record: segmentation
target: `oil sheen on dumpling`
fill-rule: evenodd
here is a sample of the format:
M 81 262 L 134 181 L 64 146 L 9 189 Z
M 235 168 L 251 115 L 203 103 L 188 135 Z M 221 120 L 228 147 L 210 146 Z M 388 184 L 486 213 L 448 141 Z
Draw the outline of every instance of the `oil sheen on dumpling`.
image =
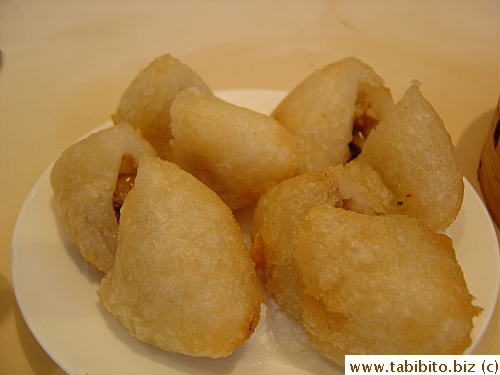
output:
M 106 272 L 111 268 L 117 247 L 118 227 L 115 194 L 124 157 L 127 163 L 132 165 L 132 170 L 139 159 L 139 153 L 157 154 L 151 145 L 143 138 L 138 130 L 125 123 L 121 123 L 93 134 L 71 146 L 63 152 L 55 163 L 51 172 L 50 179 L 58 212 L 66 229 L 74 243 L 85 259 L 101 271 Z
M 122 211 L 119 238 L 119 245 L 114 266 L 103 279 L 98 294 L 105 307 L 137 338 L 167 351 L 199 357 L 222 357 L 230 354 L 247 340 L 258 324 L 262 299 L 261 288 L 248 250 L 238 225 L 229 209 L 216 194 L 190 174 L 182 170 L 175 164 L 145 155 L 140 161 L 136 183 L 126 199 Z

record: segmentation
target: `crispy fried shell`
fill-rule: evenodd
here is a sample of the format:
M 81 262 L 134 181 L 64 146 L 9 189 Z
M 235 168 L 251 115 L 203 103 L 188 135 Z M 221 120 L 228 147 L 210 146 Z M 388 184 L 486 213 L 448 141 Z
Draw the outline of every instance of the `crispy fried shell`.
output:
M 133 164 L 138 161 L 140 152 L 156 155 L 155 151 L 136 129 L 126 123 L 122 123 L 91 135 L 66 149 L 55 163 L 51 172 L 50 180 L 54 193 L 56 206 L 64 225 L 75 245 L 81 253 L 89 262 L 102 271 L 107 272 L 112 266 L 117 246 L 118 222 L 116 215 L 114 197 L 124 154 L 129 164 Z
M 178 92 L 189 87 L 197 87 L 208 95 L 212 95 L 211 90 L 199 75 L 184 63 L 168 54 L 158 57 L 137 75 L 122 96 L 115 114 L 112 116 L 115 123 L 119 123 L 124 121 L 141 130 L 143 135 L 155 148 L 162 159 L 171 160 L 171 151 L 169 142 L 172 137 L 170 129 L 170 106 Z
M 342 365 L 346 354 L 461 354 L 471 343 L 472 318 L 481 310 L 471 304 L 473 297 L 469 293 L 460 267 L 456 260 L 451 239 L 443 234 L 435 233 L 418 220 L 404 215 L 368 216 L 326 205 L 310 209 L 298 232 L 293 257 L 303 288 L 303 300 L 302 319 L 313 346 L 329 359 Z
M 292 252 L 296 233 L 306 213 L 313 207 L 327 203 L 369 215 L 380 214 L 384 213 L 385 202 L 390 198 L 390 194 L 378 179 L 374 171 L 367 166 L 357 170 L 369 177 L 357 181 L 352 178 L 356 176 L 355 168 L 346 171 L 342 165 L 335 166 L 297 176 L 282 182 L 269 190 L 261 196 L 254 213 L 254 221 L 252 229 L 252 255 L 258 267 L 263 269 L 266 287 L 280 307 L 297 320 L 301 321 L 301 287 L 292 257 Z M 378 195 L 372 192 L 377 191 Z
M 258 324 L 262 299 L 261 288 L 252 262 L 238 225 L 230 210 L 217 195 L 198 180 L 172 163 L 145 155 L 141 158 L 135 185 L 127 197 L 122 210 L 118 249 L 114 266 L 103 280 L 98 293 L 103 304 L 133 335 L 142 340 L 167 351 L 189 355 L 215 358 L 229 355 L 250 336 Z
M 275 109 L 272 116 L 285 126 L 296 138 L 299 155 L 299 163 L 297 174 L 305 173 L 333 165 L 345 163 L 352 157 L 352 153 L 358 154 L 362 148 L 364 140 L 382 117 L 393 105 L 389 89 L 385 87 L 382 79 L 376 74 L 372 68 L 355 58 L 348 58 L 328 65 L 309 76 L 295 88 L 289 94 Z
M 359 158 L 376 170 L 393 195 L 391 206 L 391 213 L 405 214 L 418 218 L 435 231 L 443 231 L 454 221 L 460 210 L 462 204 L 464 189 L 462 170 L 450 136 L 444 126 L 443 122 L 430 103 L 421 95 L 418 85 L 414 84 L 406 91 L 404 96 L 379 124 L 366 141 L 362 152 Z
M 172 105 L 171 112 L 172 121 L 171 128 L 174 139 L 171 142 L 175 163 L 202 181 L 213 190 L 234 210 L 244 207 L 256 201 L 261 194 L 275 184 L 294 175 L 297 163 L 295 141 L 282 125 L 270 117 L 207 95 L 197 90 L 185 90 L 178 95 Z

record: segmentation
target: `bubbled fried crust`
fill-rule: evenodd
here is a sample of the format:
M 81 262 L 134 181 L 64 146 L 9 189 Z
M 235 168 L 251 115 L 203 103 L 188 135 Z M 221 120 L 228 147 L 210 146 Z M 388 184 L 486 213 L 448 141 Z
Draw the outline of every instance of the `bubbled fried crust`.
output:
M 307 211 L 312 207 L 325 203 L 330 200 L 334 201 L 338 200 L 338 193 L 335 188 L 338 184 L 338 178 L 332 166 L 323 170 L 297 176 L 282 182 L 270 189 L 262 195 L 254 212 L 252 231 L 252 256 L 259 267 L 263 269 L 265 285 L 279 306 L 297 321 L 301 321 L 301 286 L 298 280 L 296 270 L 292 260 L 293 241 L 297 230 Z
M 200 76 L 184 63 L 169 54 L 165 54 L 156 58 L 144 69 L 138 74 L 127 88 L 121 98 L 115 114 L 112 116 L 114 123 L 127 122 L 141 131 L 143 135 L 153 146 L 162 159 L 171 160 L 171 150 L 169 142 L 172 137 L 170 127 L 170 107 L 176 95 L 181 91 L 190 87 L 196 87 L 208 95 L 213 95 L 212 91 Z
M 297 165 L 297 158 L 295 141 L 284 127 L 278 122 L 270 117 L 207 95 L 198 90 L 191 89 L 180 92 L 172 104 L 171 113 L 172 118 L 171 127 L 173 138 L 171 142 L 174 162 L 183 169 L 191 173 L 212 189 L 234 210 L 242 208 L 254 203 L 263 192 L 278 183 L 293 176 Z
M 461 354 L 471 343 L 472 318 L 481 310 L 471 304 L 473 297 L 469 294 L 462 271 L 456 260 L 451 239 L 443 234 L 435 233 L 416 219 L 401 215 L 369 216 L 335 208 L 329 204 L 310 209 L 299 230 L 293 255 L 303 288 L 303 323 L 310 336 L 311 342 L 324 356 L 342 366 L 346 354 Z
M 388 110 L 392 108 L 393 104 L 390 90 L 384 85 L 384 81 L 375 72 L 372 68 L 358 59 L 351 57 L 328 65 L 312 74 L 294 88 L 284 100 L 277 106 L 272 115 L 290 131 L 297 141 L 299 160 L 297 175 L 320 169 L 330 165 L 335 165 L 347 162 L 351 157 L 350 143 L 353 139 L 353 128 L 357 125 L 360 131 L 364 128 L 373 127 Z
M 359 158 L 376 170 L 393 195 L 391 206 L 391 213 L 404 214 L 418 218 L 435 231 L 443 231 L 455 220 L 462 206 L 464 187 L 462 170 L 450 136 L 444 126 L 443 122 L 432 106 L 421 94 L 418 86 L 414 83 L 406 92 L 402 99 L 395 107 L 378 125 L 366 142 Z
M 98 294 L 105 307 L 136 337 L 166 351 L 200 357 L 222 357 L 230 354 L 247 340 L 257 326 L 260 315 L 260 305 L 263 299 L 260 284 L 239 227 L 230 210 L 217 195 L 198 180 L 172 163 L 144 155 L 140 160 L 135 185 L 127 197 L 122 208 L 118 249 L 114 265 L 103 280 Z
M 365 214 L 379 214 L 384 213 L 384 203 L 390 196 L 384 186 L 376 176 L 369 166 L 365 165 L 347 169 L 341 165 L 333 167 L 328 167 L 321 170 L 303 174 L 282 182 L 269 190 L 261 196 L 254 213 L 254 221 L 252 229 L 252 255 L 258 267 L 263 269 L 266 287 L 280 307 L 291 315 L 297 321 L 301 322 L 301 288 L 293 260 L 292 253 L 296 232 L 309 209 L 322 204 L 329 203 L 337 207 L 347 208 Z M 353 179 L 361 172 L 366 178 L 357 180 Z
M 50 179 L 54 194 L 55 202 L 62 221 L 73 242 L 84 258 L 101 271 L 106 272 L 112 267 L 117 246 L 118 225 L 113 204 L 113 195 L 116 188 L 118 176 L 123 155 L 127 154 L 138 161 L 140 152 L 156 155 L 155 151 L 136 129 L 125 123 L 115 126 L 91 135 L 66 149 L 55 163 L 52 169 Z

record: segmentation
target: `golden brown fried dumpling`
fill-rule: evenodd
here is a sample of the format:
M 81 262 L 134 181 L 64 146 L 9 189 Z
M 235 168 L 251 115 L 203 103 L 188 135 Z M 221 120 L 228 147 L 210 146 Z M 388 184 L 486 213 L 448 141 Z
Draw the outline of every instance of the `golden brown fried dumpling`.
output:
M 270 189 L 260 197 L 254 213 L 252 231 L 252 255 L 257 266 L 263 270 L 265 286 L 279 306 L 296 320 L 300 322 L 301 318 L 301 288 L 292 259 L 293 242 L 298 228 L 305 215 L 310 208 L 330 201 L 334 203 L 340 200 L 338 190 L 338 179 L 332 166 L 322 170 L 300 175 L 284 181 Z
M 303 285 L 303 301 L 302 317 L 312 345 L 322 354 L 339 365 L 343 365 L 345 354 L 364 355 L 461 354 L 471 343 L 470 335 L 473 317 L 481 310 L 471 304 L 473 298 L 469 293 L 460 267 L 456 260 L 451 238 L 435 233 L 416 219 L 402 215 L 367 216 L 328 205 L 323 205 L 310 210 L 300 228 L 296 238 L 297 244 L 293 252 L 296 267 Z
M 54 194 L 56 206 L 64 225 L 75 245 L 85 259 L 101 271 L 107 272 L 112 266 L 117 246 L 118 222 L 114 205 L 119 200 L 116 195 L 120 172 L 120 168 L 125 164 L 131 164 L 133 170 L 141 152 L 156 155 L 155 151 L 136 129 L 126 123 L 122 123 L 93 134 L 71 146 L 63 152 L 53 166 L 50 179 Z
M 126 90 L 121 99 L 116 112 L 112 117 L 115 123 L 126 122 L 141 130 L 143 135 L 155 148 L 162 159 L 170 160 L 171 152 L 169 142 L 172 137 L 170 129 L 170 105 L 179 91 L 193 86 L 198 88 L 208 95 L 212 95 L 211 90 L 199 75 L 184 63 L 168 54 L 156 58 L 150 65 L 141 71 Z
M 373 194 L 362 181 L 353 180 L 355 170 L 347 172 L 341 164 L 294 177 L 278 184 L 262 195 L 254 212 L 254 221 L 252 229 L 252 255 L 258 267 L 263 269 L 266 287 L 280 307 L 300 322 L 301 318 L 301 288 L 293 262 L 292 253 L 296 232 L 306 213 L 313 207 L 327 203 L 340 207 L 371 215 L 384 213 L 384 203 L 390 198 L 390 194 L 380 181 L 378 186 L 374 181 L 370 187 L 375 191 L 379 191 L 379 195 Z M 366 166 L 362 172 L 376 180 L 375 172 Z
M 395 107 L 378 125 L 367 140 L 359 159 L 368 164 L 377 171 L 393 195 L 391 209 L 392 213 L 405 214 L 418 218 L 436 231 L 444 231 L 454 220 L 458 214 L 462 204 L 464 187 L 462 170 L 450 137 L 441 119 L 432 106 L 421 94 L 418 86 L 414 83 L 407 91 L 402 99 Z
M 289 94 L 276 108 L 272 115 L 290 131 L 296 139 L 299 153 L 299 163 L 297 174 L 305 173 L 332 165 L 343 164 L 351 158 L 350 144 L 357 155 L 363 146 L 364 140 L 383 115 L 393 106 L 391 95 L 389 89 L 385 87 L 382 79 L 376 74 L 372 68 L 355 58 L 348 58 L 331 64 L 315 72 L 296 87 Z
M 294 175 L 297 162 L 297 158 L 294 140 L 284 127 L 269 116 L 231 104 L 217 98 L 211 97 L 198 90 L 185 90 L 178 95 L 171 107 L 171 129 L 174 138 L 171 143 L 174 156 L 173 161 L 183 169 L 190 172 L 213 190 L 234 210 L 244 207 L 256 201 L 261 194 L 275 184 Z
M 251 259 L 238 225 L 229 209 L 216 194 L 195 178 L 172 163 L 145 155 L 141 158 L 135 185 L 127 197 L 122 210 L 118 249 L 114 266 L 103 279 L 98 293 L 103 304 L 133 335 L 142 340 L 167 351 L 202 357 L 220 357 L 229 355 L 250 336 L 258 324 L 262 299 L 261 288 Z
M 344 177 L 341 179 L 339 187 L 343 198 L 343 208 L 368 215 L 374 215 L 387 214 L 389 209 L 389 205 L 392 198 L 392 194 L 382 180 L 379 174 L 368 165 L 357 160 L 358 159 L 354 159 L 344 165 L 343 172 Z

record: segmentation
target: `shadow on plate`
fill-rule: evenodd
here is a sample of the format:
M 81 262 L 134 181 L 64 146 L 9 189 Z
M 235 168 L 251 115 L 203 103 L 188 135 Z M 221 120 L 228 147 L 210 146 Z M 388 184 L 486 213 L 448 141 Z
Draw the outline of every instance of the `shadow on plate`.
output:
M 41 375 L 61 375 L 65 374 L 48 354 L 44 350 L 35 338 L 26 323 L 20 311 L 18 306 L 14 303 L 14 317 L 16 325 L 17 336 L 18 335 L 22 350 L 26 359 L 34 374 Z M 14 299 L 13 292 L 11 297 L 10 294 L 8 297 Z M 21 370 L 19 367 L 17 370 Z

